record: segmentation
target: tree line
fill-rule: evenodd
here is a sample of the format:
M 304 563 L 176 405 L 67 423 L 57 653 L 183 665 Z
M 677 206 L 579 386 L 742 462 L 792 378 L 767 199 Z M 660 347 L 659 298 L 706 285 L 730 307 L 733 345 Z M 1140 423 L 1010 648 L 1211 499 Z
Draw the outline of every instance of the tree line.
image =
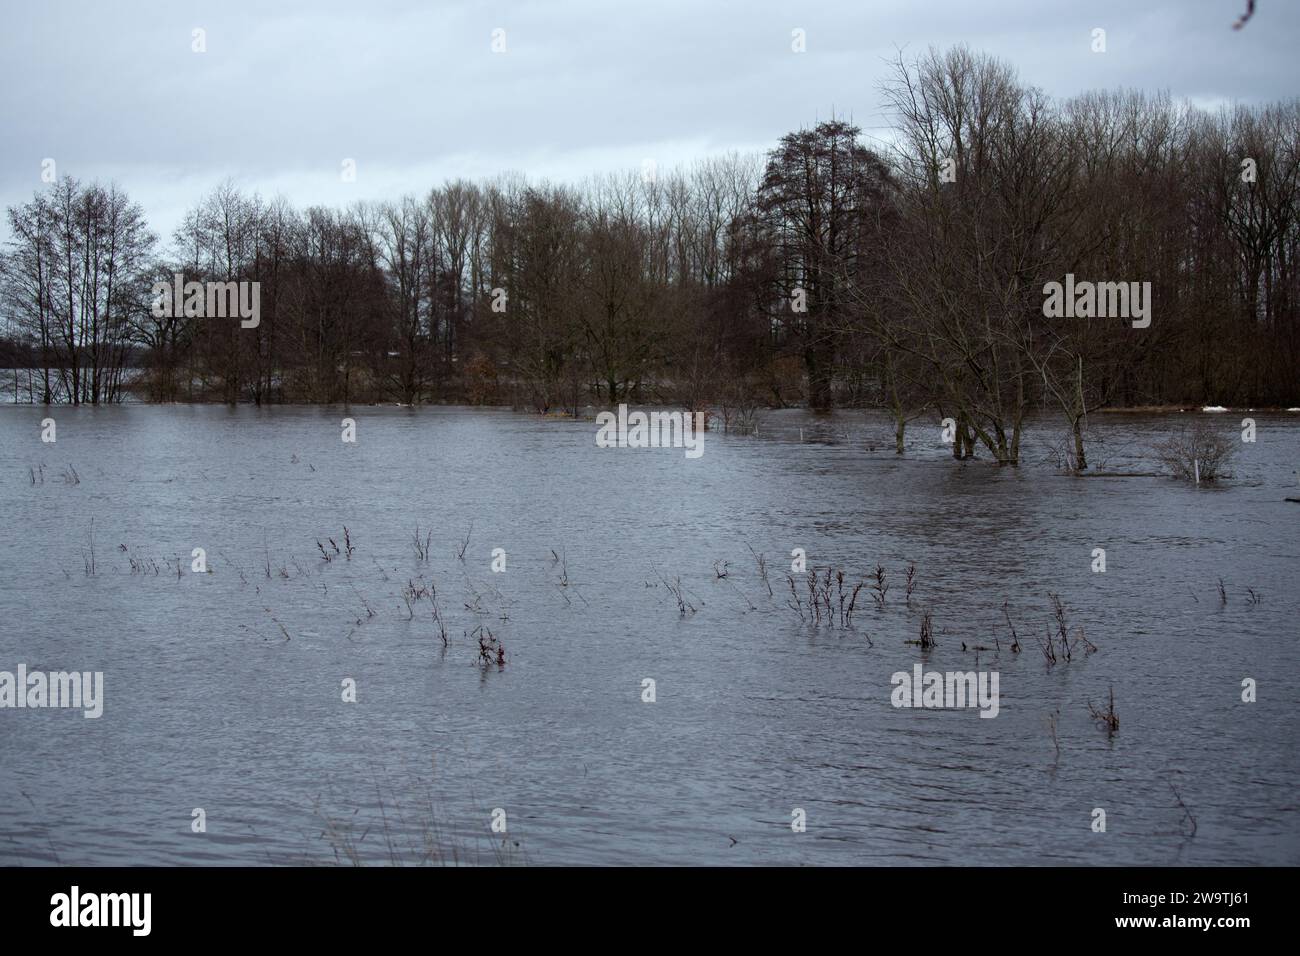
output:
M 885 137 L 869 144 L 854 125 L 838 118 L 786 135 L 766 156 L 726 156 L 670 171 L 643 170 L 594 177 L 579 186 L 529 182 L 518 176 L 456 182 L 389 202 L 300 209 L 223 184 L 191 209 L 167 244 L 151 233 L 142 210 L 118 188 L 63 178 L 7 212 L 11 236 L 0 259 L 0 298 L 13 360 L 33 368 L 29 397 L 38 402 L 112 402 L 132 389 L 151 401 L 501 403 L 574 414 L 590 403 L 662 402 L 714 413 L 742 427 L 760 406 L 883 406 L 892 412 L 900 450 L 907 423 L 921 415 L 953 419 L 958 457 L 982 447 L 1000 462 L 1018 462 L 1024 420 L 1034 410 L 1053 409 L 1069 423 L 1076 466 L 1087 467 L 1082 425 L 1088 412 L 1107 406 L 1204 403 L 1268 406 L 1300 404 L 1300 334 L 1297 279 L 1300 101 L 1204 111 L 1160 93 L 1100 90 L 1057 102 L 1021 80 L 1006 62 L 959 47 L 896 61 L 880 92 L 896 121 Z M 1152 322 L 1142 329 L 1121 318 L 1045 317 L 1044 286 L 1069 274 L 1098 282 L 1150 282 Z M 180 273 L 187 280 L 260 283 L 261 318 L 255 329 L 229 319 L 154 314 L 152 284 Z

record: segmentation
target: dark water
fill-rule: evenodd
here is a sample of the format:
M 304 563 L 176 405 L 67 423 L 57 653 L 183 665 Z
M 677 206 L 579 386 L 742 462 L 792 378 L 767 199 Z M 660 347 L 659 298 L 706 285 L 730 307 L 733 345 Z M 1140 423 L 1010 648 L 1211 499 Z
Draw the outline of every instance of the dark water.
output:
M 93 721 L 72 710 L 0 709 L 0 864 L 271 863 L 445 859 L 550 863 L 1079 863 L 1160 864 L 1300 863 L 1299 506 L 1282 499 L 1299 493 L 1300 415 L 1258 415 L 1259 441 L 1241 447 L 1234 482 L 1214 490 L 1153 478 L 1072 478 L 1056 475 L 1038 446 L 1020 471 L 950 460 L 934 426 L 914 432 L 906 458 L 892 456 L 884 420 L 847 414 L 819 423 L 800 412 L 768 413 L 755 437 L 707 434 L 705 455 L 594 447 L 595 425 L 492 410 L 357 408 L 358 444 L 340 442 L 340 410 L 141 406 L 56 411 L 58 443 L 40 443 L 41 408 L 0 408 L 0 669 L 104 671 L 105 713 Z M 891 586 L 882 611 L 862 592 L 853 629 L 814 627 L 786 606 L 791 548 L 858 578 L 883 563 Z M 921 660 L 929 670 L 997 670 L 1001 712 L 894 709 L 889 677 Z M 1150 470 L 1142 450 L 1178 419 L 1123 417 L 1094 422 L 1109 469 Z M 1047 592 L 1057 592 L 1098 652 L 1048 667 L 1036 643 L 1052 617 Z M 450 644 L 437 637 L 427 596 L 405 605 L 406 584 L 435 584 Z M 504 642 L 506 667 L 477 665 L 477 626 Z M 1121 728 L 1110 738 L 1088 714 L 1113 689 Z M 356 551 L 326 563 L 315 547 L 347 526 Z M 926 653 L 910 643 L 929 609 L 939 645 Z M 682 617 L 663 580 L 680 583 L 695 612 Z M 1012 654 L 1001 608 L 1007 601 L 1024 649 Z M 416 558 L 415 524 L 432 532 L 430 560 Z M 775 598 L 763 586 L 749 548 L 766 555 Z M 212 574 L 190 573 L 194 547 L 205 547 Z M 911 607 L 904 600 L 903 568 L 918 568 Z M 1258 703 L 1240 701 L 1244 677 L 1258 680 Z M 507 838 L 489 829 L 494 809 L 506 810 Z M 1107 573 L 1090 571 L 1095 547 L 1107 549 Z M 492 549 L 506 549 L 507 572 L 491 572 Z M 205 810 L 207 833 L 191 833 L 192 809 Z M 791 832 L 793 809 L 806 810 L 807 832 Z M 1093 808 L 1107 811 L 1106 833 L 1092 832 Z M 343 679 L 356 680 L 357 702 L 342 702 Z M 92 524 L 97 573 L 84 571 Z M 656 702 L 642 702 L 642 679 L 655 680 Z M 1056 752 L 1047 718 L 1058 711 Z

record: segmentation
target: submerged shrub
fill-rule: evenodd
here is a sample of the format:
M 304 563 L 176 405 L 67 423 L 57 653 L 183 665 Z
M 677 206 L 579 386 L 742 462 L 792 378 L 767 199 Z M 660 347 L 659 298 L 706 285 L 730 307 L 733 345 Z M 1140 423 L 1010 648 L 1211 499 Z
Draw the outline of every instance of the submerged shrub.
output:
M 1227 470 L 1236 449 L 1236 443 L 1232 439 L 1206 422 L 1199 421 L 1189 427 L 1185 426 L 1177 433 L 1155 444 L 1154 451 L 1157 458 L 1164 463 L 1174 477 L 1183 480 L 1196 480 L 1199 468 L 1199 480 L 1211 483 L 1220 478 L 1231 477 Z

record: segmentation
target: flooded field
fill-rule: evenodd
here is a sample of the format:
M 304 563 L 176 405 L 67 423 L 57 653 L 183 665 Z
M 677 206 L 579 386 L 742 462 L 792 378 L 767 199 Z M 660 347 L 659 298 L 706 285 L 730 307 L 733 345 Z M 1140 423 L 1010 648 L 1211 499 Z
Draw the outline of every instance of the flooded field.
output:
M 1257 415 L 1258 441 L 1240 446 L 1232 480 L 1214 488 L 1149 477 L 1067 477 L 1051 465 L 1056 422 L 1031 429 L 1024 468 L 953 462 L 936 426 L 914 429 L 900 459 L 885 419 L 851 412 L 820 420 L 799 411 L 761 413 L 757 435 L 707 433 L 703 456 L 691 461 L 678 449 L 599 449 L 595 424 L 476 408 L 0 407 L 0 670 L 103 672 L 102 716 L 89 720 L 77 709 L 0 708 L 0 864 L 384 863 L 388 862 L 722 864 L 1300 864 L 1300 632 L 1300 503 L 1300 415 Z M 893 707 L 891 675 L 923 670 L 998 673 L 999 711 Z M 1092 460 L 1104 472 L 1156 471 L 1148 450 L 1180 417 L 1095 416 Z M 810 610 L 807 573 L 790 573 L 800 548 L 813 572 L 844 570 L 844 594 L 864 580 L 848 627 L 835 589 L 826 615 Z M 1051 663 L 1041 647 L 1058 628 L 1051 595 L 1062 601 L 1071 653 Z M 1113 692 L 1119 730 L 1112 734 L 1090 714 Z M 41 419 L 57 419 L 57 442 L 41 443 Z M 340 441 L 343 416 L 356 419 L 356 444 Z M 1258 681 L 1256 703 L 1242 702 L 1244 679 Z M 916 645 L 927 614 L 935 647 Z M 1217 416 L 1234 436 L 1240 416 Z

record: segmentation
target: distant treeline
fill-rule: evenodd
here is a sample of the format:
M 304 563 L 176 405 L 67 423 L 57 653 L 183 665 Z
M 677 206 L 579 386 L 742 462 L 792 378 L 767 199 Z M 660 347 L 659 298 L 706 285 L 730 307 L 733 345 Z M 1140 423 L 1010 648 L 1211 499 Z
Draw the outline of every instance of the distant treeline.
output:
M 547 411 L 626 401 L 663 402 L 730 415 L 765 405 L 884 405 L 902 428 L 920 414 L 957 422 L 956 454 L 969 455 L 979 443 L 1004 462 L 1018 461 L 1021 423 L 1032 408 L 1056 407 L 1077 437 L 1086 412 L 1106 405 L 1191 403 L 1299 405 L 1300 101 L 1204 112 L 1159 93 L 1092 92 L 1061 103 L 1022 83 L 1003 62 L 958 48 L 896 63 L 881 92 L 897 123 L 885 140 L 868 146 L 855 126 L 837 120 L 789 134 L 766 156 L 710 159 L 685 170 L 643 170 L 594 178 L 578 189 L 506 177 L 480 184 L 461 181 L 392 202 L 300 210 L 223 185 L 192 209 L 163 253 L 140 208 L 118 189 L 63 178 L 7 212 L 12 236 L 0 262 L 0 290 L 10 334 L 40 370 L 37 402 L 118 401 L 129 384 L 151 400 L 513 403 Z M 1140 329 L 1124 318 L 1046 318 L 1043 286 L 1067 275 L 1096 282 L 1151 283 L 1151 324 Z M 178 273 L 188 281 L 260 282 L 260 322 L 152 313 L 151 288 Z M 146 369 L 138 383 L 124 381 L 128 364 Z

